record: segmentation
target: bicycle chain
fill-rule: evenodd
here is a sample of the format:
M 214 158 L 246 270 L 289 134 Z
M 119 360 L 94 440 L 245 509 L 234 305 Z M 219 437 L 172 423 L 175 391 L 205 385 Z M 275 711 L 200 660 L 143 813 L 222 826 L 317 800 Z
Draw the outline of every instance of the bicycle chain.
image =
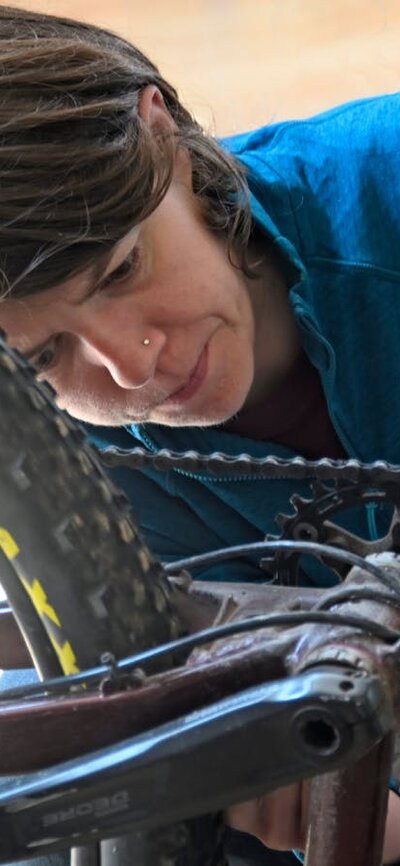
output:
M 298 456 L 288 460 L 270 455 L 263 458 L 255 458 L 247 454 L 232 456 L 218 452 L 204 454 L 191 450 L 183 452 L 174 452 L 168 449 L 162 449 L 154 454 L 139 446 L 129 451 L 113 447 L 109 447 L 101 452 L 101 460 L 109 467 L 123 464 L 136 469 L 148 466 L 164 471 L 172 469 L 198 473 L 208 472 L 218 476 L 228 475 L 238 477 L 260 477 L 268 479 L 314 480 L 322 482 L 330 480 L 355 484 L 361 483 L 375 486 L 400 483 L 400 466 L 380 460 L 365 464 L 353 458 L 346 460 L 335 460 L 324 458 L 314 461 Z
M 217 452 L 205 455 L 192 451 L 177 453 L 165 449 L 155 454 L 138 447 L 129 452 L 115 448 L 108 448 L 101 457 L 109 467 L 123 463 L 137 470 L 148 465 L 161 470 L 178 469 L 198 473 L 207 471 L 219 477 L 225 476 L 234 477 L 303 480 L 310 481 L 312 497 L 308 500 L 294 492 L 289 501 L 293 509 L 292 514 L 276 514 L 275 521 L 281 531 L 280 535 L 266 534 L 266 541 L 312 541 L 349 550 L 363 557 L 385 550 L 398 550 L 400 546 L 400 467 L 381 460 L 366 464 L 354 459 L 336 461 L 328 458 L 312 461 L 299 456 L 288 460 L 269 455 L 264 458 L 254 458 L 244 453 L 234 457 Z M 385 535 L 372 541 L 345 531 L 342 527 L 329 519 L 338 512 L 349 507 L 372 504 L 377 502 L 394 507 L 391 524 Z M 260 564 L 272 579 L 286 585 L 295 585 L 301 581 L 301 554 L 295 551 L 279 550 L 264 558 Z M 346 575 L 348 567 L 321 556 L 321 560 L 342 580 Z

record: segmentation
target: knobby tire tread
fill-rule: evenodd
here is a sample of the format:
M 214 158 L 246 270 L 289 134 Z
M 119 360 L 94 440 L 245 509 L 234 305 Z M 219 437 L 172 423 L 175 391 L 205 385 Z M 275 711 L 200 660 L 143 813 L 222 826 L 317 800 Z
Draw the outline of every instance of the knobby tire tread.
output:
M 103 471 L 93 451 L 84 441 L 82 432 L 70 418 L 55 407 L 50 387 L 34 379 L 32 368 L 16 353 L 0 343 L 0 438 L 2 455 L 0 465 L 0 528 L 11 533 L 18 545 L 17 567 L 30 584 L 38 580 L 47 595 L 42 607 L 55 611 L 62 626 L 62 637 L 71 642 L 80 669 L 98 663 L 102 654 L 108 652 L 119 658 L 128 653 L 161 643 L 177 636 L 178 624 L 170 602 L 170 588 L 160 566 L 150 555 L 139 534 L 126 501 Z M 44 627 L 53 635 L 55 624 L 43 611 Z

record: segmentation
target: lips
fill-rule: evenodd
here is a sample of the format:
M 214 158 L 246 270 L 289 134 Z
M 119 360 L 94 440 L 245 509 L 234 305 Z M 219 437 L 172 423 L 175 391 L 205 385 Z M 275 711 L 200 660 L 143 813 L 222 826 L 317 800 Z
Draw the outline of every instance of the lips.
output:
M 208 350 L 207 345 L 203 348 L 196 365 L 188 381 L 184 385 L 166 399 L 163 405 L 174 404 L 180 404 L 185 402 L 191 398 L 198 391 L 206 377 L 208 368 Z

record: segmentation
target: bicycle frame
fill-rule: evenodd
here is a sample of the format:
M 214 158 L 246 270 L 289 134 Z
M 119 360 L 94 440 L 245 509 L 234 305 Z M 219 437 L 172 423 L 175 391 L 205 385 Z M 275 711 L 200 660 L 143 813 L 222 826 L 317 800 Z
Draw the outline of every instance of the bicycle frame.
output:
M 345 617 L 342 623 L 303 625 L 247 630 L 193 650 L 184 663 L 163 674 L 136 671 L 130 682 L 113 666 L 97 690 L 27 701 L 4 702 L 0 705 L 1 773 L 24 773 L 15 783 L 0 785 L 1 862 L 129 832 L 140 832 L 248 799 L 300 779 L 312 778 L 306 866 L 380 866 L 389 775 L 393 757 L 393 733 L 399 725 L 400 655 L 398 641 L 385 641 L 347 624 Z M 192 584 L 175 590 L 175 602 L 185 629 L 191 633 L 210 626 L 248 621 L 263 612 L 310 611 L 334 598 L 336 591 L 242 584 Z M 359 588 L 380 589 L 379 580 L 353 567 L 343 586 L 355 594 L 335 603 L 342 617 L 361 616 L 399 632 L 400 610 L 395 596 L 358 598 Z M 1 613 L 2 665 L 21 663 L 24 651 L 9 613 Z M 399 578 L 400 562 L 382 553 L 373 560 Z

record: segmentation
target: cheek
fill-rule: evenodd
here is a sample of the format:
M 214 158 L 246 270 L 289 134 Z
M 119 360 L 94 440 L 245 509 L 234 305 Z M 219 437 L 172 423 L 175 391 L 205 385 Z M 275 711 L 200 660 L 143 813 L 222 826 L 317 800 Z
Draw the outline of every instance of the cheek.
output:
M 81 401 L 76 393 L 70 392 L 61 388 L 57 388 L 56 393 L 55 402 L 59 409 L 63 410 L 68 412 L 75 417 L 79 417 L 79 409 Z
M 86 422 L 96 424 L 102 424 L 106 425 L 110 420 L 108 414 L 104 412 L 105 407 L 104 400 L 100 400 L 99 395 L 87 390 L 83 391 L 79 390 L 72 392 L 64 392 L 57 395 L 56 402 L 58 408 L 66 412 L 78 421 Z M 110 403 L 107 401 L 107 407 Z
M 78 418 L 81 407 L 88 403 L 92 403 L 93 384 L 83 370 L 77 376 L 67 372 L 60 371 L 52 375 L 47 376 L 49 383 L 56 393 L 56 401 L 57 405 L 60 409 L 65 410 Z
M 232 267 L 224 250 L 213 241 L 194 238 L 188 233 L 186 237 L 183 231 L 180 239 L 179 256 L 167 254 L 161 257 L 152 276 L 153 288 L 159 287 L 157 294 L 158 308 L 167 306 L 171 312 L 171 301 L 175 308 L 175 314 L 181 317 L 199 314 L 207 307 L 210 313 L 223 311 L 225 315 L 233 311 L 237 303 L 237 288 L 240 284 L 237 271 Z

